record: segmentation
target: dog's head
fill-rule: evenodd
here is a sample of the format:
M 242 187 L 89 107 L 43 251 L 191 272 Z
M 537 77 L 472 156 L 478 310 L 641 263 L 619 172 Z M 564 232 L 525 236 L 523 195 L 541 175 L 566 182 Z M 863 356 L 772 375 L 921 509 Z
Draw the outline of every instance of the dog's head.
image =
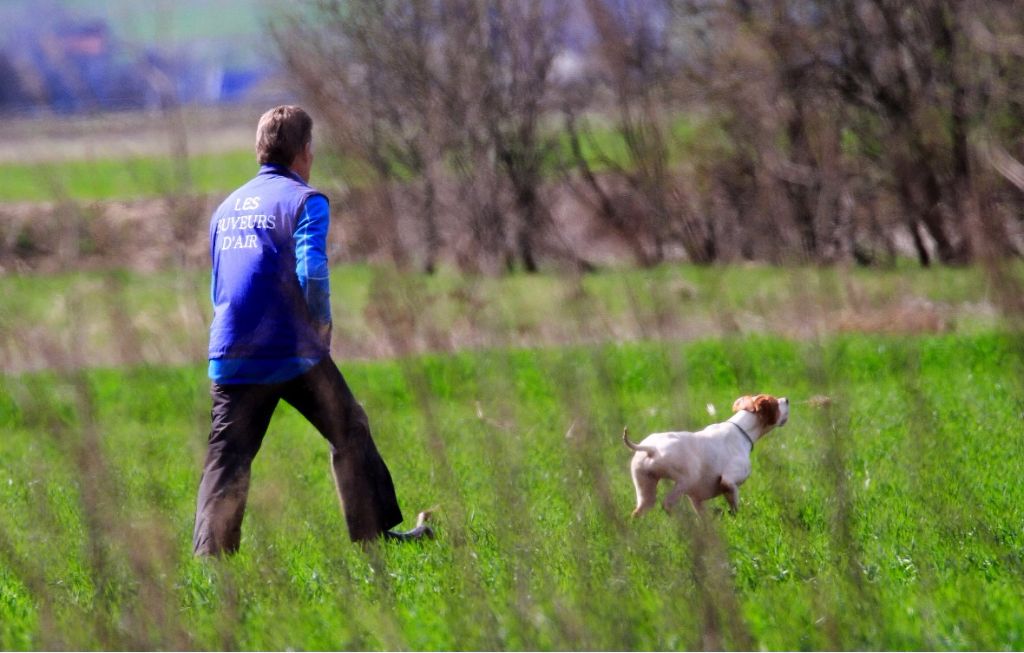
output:
M 744 410 L 755 414 L 765 430 L 784 425 L 788 421 L 789 413 L 789 402 L 787 398 L 777 398 L 770 395 L 761 394 L 754 396 L 742 396 L 733 403 L 733 412 Z

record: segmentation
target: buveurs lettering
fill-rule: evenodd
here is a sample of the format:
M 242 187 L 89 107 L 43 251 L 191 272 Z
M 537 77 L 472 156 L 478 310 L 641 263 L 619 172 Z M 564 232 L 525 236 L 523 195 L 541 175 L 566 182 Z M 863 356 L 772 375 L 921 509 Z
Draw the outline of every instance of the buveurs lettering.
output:
M 260 247 L 260 241 L 255 234 L 249 233 L 233 234 L 228 232 L 276 229 L 276 215 L 251 213 L 250 214 L 236 215 L 220 218 L 217 223 L 217 236 L 220 241 L 220 250 L 245 249 L 256 249 Z M 256 211 L 260 206 L 260 196 L 235 198 L 234 211 Z
M 217 228 L 218 232 L 243 229 L 251 230 L 258 229 L 276 229 L 276 216 L 264 214 L 251 214 L 249 215 L 229 216 L 218 220 Z

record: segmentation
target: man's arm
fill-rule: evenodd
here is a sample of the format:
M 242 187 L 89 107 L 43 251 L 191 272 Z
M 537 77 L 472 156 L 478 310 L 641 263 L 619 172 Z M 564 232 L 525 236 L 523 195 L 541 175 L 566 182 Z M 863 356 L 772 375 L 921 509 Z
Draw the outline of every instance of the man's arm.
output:
M 295 234 L 296 252 L 296 272 L 312 317 L 325 344 L 329 346 L 332 325 L 330 303 L 329 278 L 329 269 L 326 252 L 327 236 L 329 224 L 329 205 L 325 196 L 313 195 L 306 202 L 299 218 Z

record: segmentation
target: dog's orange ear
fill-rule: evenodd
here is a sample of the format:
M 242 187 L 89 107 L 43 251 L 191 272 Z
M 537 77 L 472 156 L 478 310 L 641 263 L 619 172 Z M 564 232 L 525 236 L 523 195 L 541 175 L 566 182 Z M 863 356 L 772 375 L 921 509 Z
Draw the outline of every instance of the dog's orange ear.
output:
M 753 398 L 754 411 L 758 416 L 762 424 L 766 426 L 774 425 L 778 421 L 779 415 L 779 404 L 777 399 L 773 396 L 761 394 Z
M 732 408 L 733 412 L 737 412 L 741 410 L 745 410 L 751 412 L 756 412 L 754 400 L 751 396 L 743 396 L 735 400 Z

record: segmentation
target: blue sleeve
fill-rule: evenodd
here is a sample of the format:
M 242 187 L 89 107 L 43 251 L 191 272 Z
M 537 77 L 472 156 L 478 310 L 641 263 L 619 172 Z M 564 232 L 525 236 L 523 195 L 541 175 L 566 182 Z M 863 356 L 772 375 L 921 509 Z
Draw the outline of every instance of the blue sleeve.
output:
M 295 233 L 296 261 L 296 273 L 312 316 L 322 334 L 329 340 L 331 324 L 330 293 L 329 288 L 329 267 L 326 254 L 327 238 L 330 218 L 328 201 L 323 195 L 313 195 L 306 202 L 299 218 Z

